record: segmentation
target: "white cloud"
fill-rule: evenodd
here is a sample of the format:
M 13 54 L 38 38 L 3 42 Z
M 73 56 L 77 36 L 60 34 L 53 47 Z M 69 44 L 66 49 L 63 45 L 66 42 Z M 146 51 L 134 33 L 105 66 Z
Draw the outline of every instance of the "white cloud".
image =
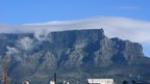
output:
M 0 32 L 10 33 L 11 32 L 37 32 L 41 34 L 40 32 L 44 32 L 45 33 L 53 31 L 62 31 L 67 30 L 84 29 L 100 29 L 102 26 L 105 31 L 106 35 L 110 37 L 118 37 L 123 39 L 127 39 L 135 42 L 146 43 L 150 43 L 150 22 L 148 21 L 143 21 L 129 18 L 119 17 L 99 17 L 97 18 L 93 18 L 80 20 L 64 21 L 54 21 L 42 23 L 29 24 L 17 25 L 13 26 L 9 25 L 1 25 L 0 28 Z
M 119 37 L 125 39 L 126 39 L 137 42 L 144 43 L 149 43 L 150 41 L 150 36 L 149 38 L 150 32 L 150 22 L 146 21 L 141 21 L 132 19 L 124 18 L 116 18 L 112 17 L 114 18 L 104 18 L 102 25 L 103 25 L 106 32 L 106 36 L 107 35 L 111 37 Z
M 6 54 L 9 55 L 15 54 L 20 52 L 16 49 L 17 48 L 7 46 L 6 49 L 7 47 L 7 51 Z
M 26 50 L 30 50 L 33 46 L 33 40 L 31 38 L 27 37 L 23 37 L 23 38 L 18 40 L 18 45 L 21 49 Z

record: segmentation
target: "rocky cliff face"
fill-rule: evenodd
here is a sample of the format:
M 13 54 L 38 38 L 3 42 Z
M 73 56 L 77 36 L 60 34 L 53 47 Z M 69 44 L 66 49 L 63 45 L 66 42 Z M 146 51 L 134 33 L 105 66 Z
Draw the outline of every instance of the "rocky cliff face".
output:
M 150 76 L 150 71 L 147 70 L 150 65 L 150 58 L 144 57 L 143 50 L 141 45 L 137 43 L 133 43 L 129 41 L 122 40 L 118 38 L 109 38 L 104 35 L 103 29 L 92 29 L 90 30 L 77 30 L 57 32 L 53 32 L 46 34 L 36 35 L 32 33 L 10 34 L 0 34 L 0 65 L 4 64 L 7 61 L 9 61 L 8 72 L 9 72 L 10 80 L 14 83 L 19 83 L 24 80 L 30 80 L 34 83 L 38 83 L 39 84 L 44 83 L 48 83 L 52 78 L 54 73 L 57 72 L 59 80 L 68 80 L 74 83 L 77 81 L 85 82 L 86 78 L 97 77 L 113 77 L 116 81 L 120 81 L 123 79 L 136 78 L 140 76 L 141 78 L 146 80 L 150 79 L 149 74 Z M 2 66 L 1 66 L 0 71 L 2 72 Z

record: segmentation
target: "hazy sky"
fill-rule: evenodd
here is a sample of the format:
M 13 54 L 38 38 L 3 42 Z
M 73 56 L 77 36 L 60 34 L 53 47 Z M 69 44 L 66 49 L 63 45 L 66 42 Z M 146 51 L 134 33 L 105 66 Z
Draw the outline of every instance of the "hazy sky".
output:
M 140 28 L 143 32 L 150 33 L 149 29 L 150 25 L 150 0 L 0 0 L 0 24 L 18 24 L 37 23 L 53 21 L 65 21 L 86 19 L 90 18 L 103 17 L 118 17 L 127 18 L 127 21 L 126 19 L 122 19 L 129 22 L 130 22 L 131 18 L 133 24 L 135 23 L 138 24 L 139 22 L 139 25 L 135 25 L 134 26 L 132 25 L 129 27 L 134 27 L 133 29 L 136 31 L 139 29 L 138 27 L 140 26 Z M 147 41 L 147 43 L 142 43 L 144 46 L 144 50 L 145 54 L 150 56 L 150 41 Z M 143 30 L 141 26 L 145 27 Z M 134 38 L 139 38 L 135 36 L 134 36 Z M 130 30 L 128 27 L 128 31 Z M 137 26 L 137 29 L 136 30 L 136 26 Z M 141 35 L 146 35 L 144 34 L 143 34 Z M 118 24 L 119 25 L 122 23 Z

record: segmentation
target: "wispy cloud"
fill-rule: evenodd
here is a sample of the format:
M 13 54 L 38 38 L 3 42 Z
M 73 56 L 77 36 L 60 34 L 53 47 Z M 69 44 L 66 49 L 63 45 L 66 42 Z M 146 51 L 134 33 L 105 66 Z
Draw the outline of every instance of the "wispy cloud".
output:
M 8 33 L 17 32 L 45 32 L 43 33 L 54 31 L 74 30 L 85 29 L 98 29 L 102 28 L 104 29 L 107 36 L 110 37 L 117 37 L 130 40 L 135 42 L 146 43 L 150 43 L 150 22 L 148 21 L 143 21 L 129 18 L 119 17 L 97 17 L 99 18 L 94 18 L 78 20 L 66 21 L 53 21 L 42 23 L 27 24 L 19 25 L 1 25 L 0 28 L 0 32 Z

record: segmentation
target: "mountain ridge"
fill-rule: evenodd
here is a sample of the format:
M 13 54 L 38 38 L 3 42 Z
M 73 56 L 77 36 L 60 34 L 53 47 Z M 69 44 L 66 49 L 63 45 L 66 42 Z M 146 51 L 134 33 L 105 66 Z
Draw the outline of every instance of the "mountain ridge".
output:
M 144 56 L 142 45 L 138 43 L 134 43 L 127 40 L 122 40 L 118 38 L 109 38 L 104 35 L 104 29 L 91 29 L 89 30 L 74 30 L 54 32 L 51 32 L 47 34 L 41 34 L 37 35 L 32 33 L 8 34 L 0 34 L 0 42 L 1 40 L 0 49 L 0 64 L 1 66 L 6 59 L 10 61 L 8 72 L 9 72 L 10 80 L 14 83 L 20 83 L 24 80 L 32 80 L 32 84 L 37 83 L 39 84 L 44 83 L 49 83 L 49 80 L 53 80 L 53 73 L 57 72 L 59 80 L 68 80 L 72 83 L 75 84 L 75 81 L 79 81 L 83 83 L 85 82 L 87 78 L 100 78 L 104 77 L 114 78 L 117 82 L 121 82 L 122 80 L 131 78 L 136 79 L 139 74 L 144 80 L 149 80 L 150 71 L 147 70 L 150 65 L 150 59 Z M 0 67 L 0 71 L 2 71 L 2 67 Z

